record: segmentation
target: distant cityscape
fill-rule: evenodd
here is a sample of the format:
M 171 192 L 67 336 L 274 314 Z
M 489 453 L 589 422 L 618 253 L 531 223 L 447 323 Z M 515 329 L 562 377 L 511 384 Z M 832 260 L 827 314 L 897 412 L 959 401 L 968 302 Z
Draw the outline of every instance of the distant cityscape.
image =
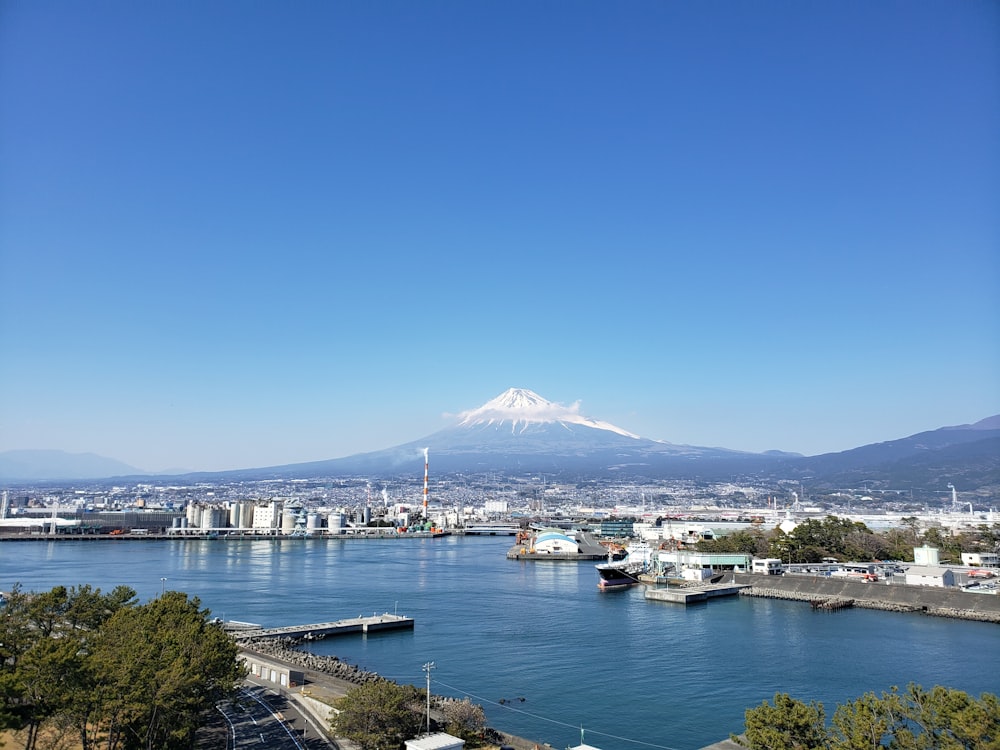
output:
M 906 519 L 918 519 L 923 526 L 958 530 L 996 524 L 1000 518 L 974 494 L 963 494 L 951 485 L 949 495 L 937 493 L 920 498 L 911 491 L 852 489 L 813 493 L 801 482 L 754 483 L 669 480 L 625 484 L 595 479 L 571 483 L 554 481 L 542 475 L 519 477 L 486 474 L 441 476 L 426 484 L 420 478 L 374 481 L 364 477 L 179 483 L 141 482 L 115 484 L 101 483 L 10 487 L 4 491 L 0 519 L 0 536 L 106 534 L 241 534 L 297 536 L 406 533 L 434 530 L 458 532 L 483 524 L 568 526 L 623 519 L 662 525 L 664 519 L 690 522 L 691 529 L 677 530 L 686 537 L 754 524 L 770 528 L 787 519 L 823 518 L 830 515 L 860 521 L 873 530 L 897 527 Z

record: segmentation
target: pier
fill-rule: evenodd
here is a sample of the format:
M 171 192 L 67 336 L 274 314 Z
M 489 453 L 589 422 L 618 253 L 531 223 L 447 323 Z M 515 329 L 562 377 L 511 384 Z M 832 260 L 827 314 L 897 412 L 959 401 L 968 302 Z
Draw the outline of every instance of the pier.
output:
M 413 629 L 414 623 L 413 618 L 388 613 L 344 619 L 322 623 L 265 628 L 261 627 L 243 627 L 229 628 L 227 623 L 225 627 L 241 639 L 287 638 L 322 639 L 327 637 L 352 633 L 360 633 L 365 634 L 387 630 Z
M 647 600 L 663 601 L 675 603 L 688 604 L 700 602 L 716 597 L 737 595 L 746 585 L 726 583 L 693 586 L 662 588 L 647 588 L 644 595 Z

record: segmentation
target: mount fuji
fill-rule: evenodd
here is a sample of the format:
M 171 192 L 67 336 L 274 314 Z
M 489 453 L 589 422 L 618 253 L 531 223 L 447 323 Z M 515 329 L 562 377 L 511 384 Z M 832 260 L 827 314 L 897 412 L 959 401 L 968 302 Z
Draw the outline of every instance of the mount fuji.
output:
M 767 459 L 762 454 L 675 444 L 643 438 L 615 425 L 579 414 L 579 404 L 567 406 L 549 401 L 529 389 L 511 388 L 481 406 L 458 414 L 456 423 L 422 439 L 384 450 L 325 461 L 272 468 L 276 475 L 314 476 L 323 474 L 412 472 L 414 463 L 422 462 L 424 449 L 428 450 L 436 472 L 543 472 L 549 474 L 639 475 L 656 476 L 730 472 L 744 468 L 749 459 Z
M 624 437 L 641 440 L 638 436 L 610 424 L 579 415 L 578 404 L 568 407 L 550 402 L 529 389 L 511 388 L 480 407 L 463 413 L 457 427 L 473 430 L 487 430 L 494 429 L 499 432 L 506 431 L 508 423 L 511 434 L 520 435 L 536 430 L 543 425 L 554 425 L 575 433 L 579 427 L 607 431 Z
M 454 424 L 417 441 L 374 452 L 321 461 L 219 472 L 200 472 L 173 476 L 200 481 L 279 479 L 361 476 L 418 476 L 427 450 L 435 474 L 543 474 L 571 480 L 607 478 L 616 481 L 671 478 L 714 480 L 750 475 L 783 479 L 809 479 L 815 487 L 841 488 L 881 481 L 893 487 L 943 488 L 948 482 L 968 488 L 982 488 L 990 497 L 1000 490 L 1000 414 L 973 424 L 944 427 L 891 441 L 810 457 L 775 451 L 756 453 L 669 443 L 643 438 L 612 424 L 579 414 L 579 404 L 567 406 L 549 401 L 527 389 L 511 388 L 479 407 L 455 415 Z M 0 453 L 0 479 L 43 480 L 61 477 L 96 476 L 62 460 L 58 468 L 28 470 L 10 461 L 21 458 L 17 451 Z M 107 466 L 108 478 L 131 474 L 131 467 Z

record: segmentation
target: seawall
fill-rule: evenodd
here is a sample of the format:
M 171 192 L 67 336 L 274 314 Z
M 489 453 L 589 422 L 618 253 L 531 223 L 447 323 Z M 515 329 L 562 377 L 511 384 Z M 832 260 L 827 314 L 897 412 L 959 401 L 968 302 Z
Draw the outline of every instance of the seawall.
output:
M 954 618 L 1000 623 L 1000 596 L 968 593 L 954 588 L 942 588 L 879 582 L 866 583 L 838 578 L 788 575 L 776 576 L 759 574 L 737 573 L 733 576 L 734 582 L 750 586 L 741 591 L 741 595 L 785 599 L 809 602 L 828 599 L 853 600 L 854 606 L 902 612 L 914 612 Z

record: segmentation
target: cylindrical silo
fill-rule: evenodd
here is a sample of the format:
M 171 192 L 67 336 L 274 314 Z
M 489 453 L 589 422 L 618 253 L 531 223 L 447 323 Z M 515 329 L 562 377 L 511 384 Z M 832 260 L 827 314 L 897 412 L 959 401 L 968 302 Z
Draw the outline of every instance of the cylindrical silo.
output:
M 295 531 L 297 520 L 297 514 L 292 510 L 287 509 L 283 511 L 281 518 L 281 534 L 288 535 Z

